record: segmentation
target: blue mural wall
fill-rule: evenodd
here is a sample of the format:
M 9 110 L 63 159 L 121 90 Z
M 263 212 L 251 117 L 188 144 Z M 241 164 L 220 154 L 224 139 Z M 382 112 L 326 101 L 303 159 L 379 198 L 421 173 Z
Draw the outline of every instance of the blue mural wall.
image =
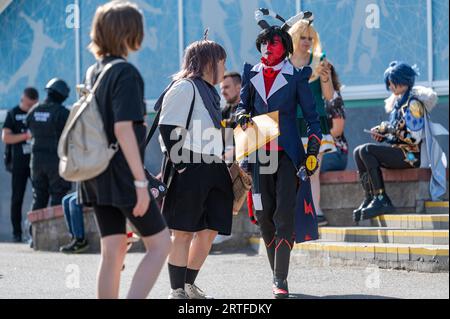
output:
M 400 59 L 418 65 L 421 71 L 419 81 L 427 81 L 427 45 L 426 0 L 300 0 L 301 9 L 314 11 L 316 18 L 314 24 L 321 36 L 323 48 L 329 59 L 333 61 L 346 86 L 381 84 L 383 71 L 391 60 Z M 255 62 L 259 59 L 254 44 L 254 40 L 259 31 L 253 19 L 255 7 L 268 7 L 287 18 L 295 14 L 297 2 L 293 0 L 183 0 L 183 25 L 180 29 L 178 18 L 178 0 L 136 0 L 145 16 L 145 28 L 146 34 L 142 50 L 130 56 L 130 61 L 138 66 L 144 76 L 147 100 L 155 99 L 169 81 L 169 77 L 179 69 L 179 32 L 183 32 L 184 46 L 201 38 L 205 28 L 210 27 L 210 38 L 219 42 L 225 46 L 229 56 L 226 67 L 230 70 L 240 70 L 244 61 Z M 69 0 L 14 0 L 0 16 L 0 108 L 10 108 L 17 104 L 22 88 L 32 84 L 42 90 L 48 80 L 56 76 L 64 78 L 73 89 L 76 83 L 75 50 L 75 30 L 67 26 L 67 8 L 74 2 Z M 433 0 L 433 66 L 434 80 L 448 80 L 449 50 L 448 27 L 449 0 Z M 97 6 L 106 1 L 94 0 L 80 0 L 80 44 L 81 78 L 94 59 L 88 50 L 90 25 Z M 69 103 L 73 102 L 75 97 L 72 93 Z M 372 21 L 373 14 L 380 18 Z

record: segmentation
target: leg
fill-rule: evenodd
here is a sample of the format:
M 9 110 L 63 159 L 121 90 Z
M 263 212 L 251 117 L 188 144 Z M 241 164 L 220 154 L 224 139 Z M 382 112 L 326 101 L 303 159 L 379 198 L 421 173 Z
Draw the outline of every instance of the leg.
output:
M 404 154 L 400 149 L 387 146 L 372 144 L 366 144 L 364 148 L 361 151 L 361 156 L 367 167 L 373 187 L 374 197 L 370 204 L 365 208 L 361 210 L 361 219 L 370 219 L 385 214 L 392 213 L 395 209 L 386 193 L 383 179 L 381 171 L 381 167 L 398 169 L 411 168 L 409 164 L 404 161 Z
M 193 285 L 195 281 L 197 275 L 199 271 L 203 265 L 211 249 L 212 243 L 219 232 L 212 230 L 204 230 L 199 232 L 195 233 L 189 252 L 187 268 L 187 274 L 186 283 Z
M 73 239 L 75 236 L 72 227 L 71 216 L 70 205 L 70 201 L 73 196 L 73 194 L 68 194 L 70 195 L 66 195 L 62 200 L 62 206 L 65 218 L 65 221 L 68 229 Z
M 276 298 L 287 298 L 289 294 L 287 279 L 289 270 L 290 256 L 294 243 L 295 211 L 297 187 L 298 179 L 296 175 L 296 168 L 284 152 L 280 159 L 277 175 L 276 191 L 277 201 L 274 219 L 276 230 L 275 267 L 274 274 L 274 282 L 273 293 Z
M 354 158 L 357 165 L 361 184 L 365 194 L 363 202 L 360 204 L 358 208 L 353 211 L 353 220 L 358 223 L 361 219 L 361 215 L 362 209 L 366 208 L 370 204 L 373 199 L 373 191 L 371 183 L 370 178 L 366 165 L 363 160 L 361 153 L 365 148 L 366 144 L 357 147 L 354 151 Z
M 316 212 L 318 216 L 323 216 L 323 213 L 320 207 L 320 172 L 321 171 L 317 170 L 314 175 L 311 176 L 311 185 L 313 200 L 314 205 L 316 209 Z M 319 163 L 322 162 L 323 154 L 320 154 L 318 157 Z
M 127 238 L 125 234 L 118 234 L 105 237 L 101 239 L 101 260 L 97 278 L 97 299 L 117 299 L 119 295 L 120 276 L 121 272 L 127 249 Z
M 94 210 L 97 223 L 101 236 L 101 260 L 97 277 L 97 297 L 100 299 L 111 299 L 118 298 L 120 281 L 120 276 L 127 249 L 126 220 L 119 209 L 111 206 L 94 206 Z
M 31 170 L 31 177 L 33 189 L 33 199 L 32 210 L 36 210 L 46 208 L 48 204 L 49 196 L 49 191 L 48 193 L 49 185 L 48 179 L 47 177 L 42 170 L 42 169 L 33 163 Z
M 56 206 L 61 205 L 62 198 L 70 191 L 71 187 L 71 183 L 66 181 L 60 177 L 58 172 L 58 168 L 56 165 L 55 167 L 49 166 L 46 171 L 48 177 L 49 183 L 49 189 L 51 197 L 51 206 Z
M 260 190 L 262 199 L 263 211 L 256 211 L 255 215 L 257 220 L 260 227 L 261 235 L 263 239 L 266 246 L 267 254 L 272 272 L 273 273 L 275 268 L 274 264 L 275 258 L 275 237 L 276 233 L 275 224 L 273 220 L 273 216 L 275 211 L 276 196 L 275 182 L 275 178 L 273 174 L 262 174 L 259 176 L 260 182 Z
M 78 239 L 79 240 L 84 240 L 85 238 L 84 221 L 83 210 L 83 206 L 78 204 L 77 201 L 77 197 L 76 193 L 73 193 L 71 198 L 69 202 L 70 208 L 70 215 L 71 227 L 74 237 Z
M 277 201 L 276 210 L 274 216 L 274 220 L 276 228 L 276 244 L 275 267 L 275 277 L 283 280 L 287 279 L 289 267 L 290 254 L 294 243 L 295 207 L 296 200 L 297 182 L 296 169 L 288 156 L 284 154 L 280 160 L 280 166 L 277 173 L 277 182 L 276 187 Z
M 27 183 L 29 176 L 29 171 L 25 172 L 14 172 L 12 175 L 12 187 L 11 210 L 11 219 L 13 230 L 13 235 L 15 240 L 21 241 L 22 233 L 22 208 L 23 200 L 26 189 Z
M 173 230 L 172 235 L 172 246 L 170 254 L 168 263 L 170 280 L 172 290 L 184 289 L 185 285 L 187 268 L 189 257 L 189 252 L 194 233 Z
M 169 230 L 167 228 L 159 233 L 152 236 L 142 238 L 143 241 L 146 248 L 146 253 L 138 267 L 134 275 L 127 298 L 130 299 L 143 299 L 147 297 L 157 279 L 169 253 L 171 245 Z

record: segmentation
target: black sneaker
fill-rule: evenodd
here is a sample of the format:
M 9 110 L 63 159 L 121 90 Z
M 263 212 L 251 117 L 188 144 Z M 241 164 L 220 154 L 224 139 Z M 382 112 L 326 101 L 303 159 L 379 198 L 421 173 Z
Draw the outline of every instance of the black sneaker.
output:
M 380 194 L 375 196 L 369 205 L 361 211 L 361 219 L 364 220 L 371 219 L 382 215 L 394 213 L 395 212 L 395 208 L 389 198 L 386 194 Z
M 288 283 L 286 279 L 282 280 L 283 279 L 276 279 L 275 277 L 273 287 L 273 294 L 275 299 L 284 299 L 289 298 L 289 294 Z
M 85 239 L 82 240 L 78 239 L 73 239 L 71 243 L 67 245 L 60 248 L 60 252 L 68 254 L 74 254 L 81 253 L 85 251 L 90 247 Z
M 366 197 L 359 207 L 355 210 L 353 212 L 353 221 L 355 222 L 359 222 L 361 219 L 361 213 L 364 208 L 368 207 L 368 206 L 371 202 L 373 198 L 371 197 Z
M 13 242 L 16 243 L 22 243 L 22 236 L 20 235 L 14 235 L 13 238 Z

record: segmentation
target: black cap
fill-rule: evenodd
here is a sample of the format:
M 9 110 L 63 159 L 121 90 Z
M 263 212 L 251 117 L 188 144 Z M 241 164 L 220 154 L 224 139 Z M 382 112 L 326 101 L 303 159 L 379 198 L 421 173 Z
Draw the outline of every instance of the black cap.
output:
M 53 91 L 57 93 L 63 97 L 65 100 L 69 95 L 70 89 L 65 81 L 61 79 L 57 78 L 52 78 L 47 84 L 45 88 L 48 91 Z

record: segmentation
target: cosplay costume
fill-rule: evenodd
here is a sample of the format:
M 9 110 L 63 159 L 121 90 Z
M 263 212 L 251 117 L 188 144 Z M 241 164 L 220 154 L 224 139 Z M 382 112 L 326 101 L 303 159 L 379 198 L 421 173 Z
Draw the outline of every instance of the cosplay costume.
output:
M 256 19 L 263 30 L 256 41 L 258 51 L 262 53 L 261 63 L 255 65 L 245 64 L 242 78 L 241 101 L 237 111 L 237 123 L 244 127 L 255 116 L 279 110 L 279 122 L 280 136 L 251 155 L 257 155 L 249 166 L 253 179 L 253 196 L 248 198 L 253 202 L 256 212 L 256 220 L 260 227 L 263 239 L 266 245 L 268 258 L 274 277 L 273 293 L 276 298 L 285 298 L 289 296 L 287 281 L 291 251 L 295 241 L 301 242 L 318 238 L 317 223 L 308 179 L 299 181 L 297 173 L 302 166 L 310 177 L 318 168 L 316 158 L 319 152 L 321 136 L 319 116 L 315 109 L 314 99 L 308 84 L 312 68 L 306 67 L 297 70 L 286 57 L 293 51 L 292 40 L 287 32 L 291 25 L 309 13 L 302 13 L 288 20 L 282 27 L 271 26 L 263 19 L 263 15 L 270 15 L 284 22 L 282 18 L 267 9 L 261 9 L 256 12 Z M 296 116 L 298 104 L 302 109 L 308 128 L 309 141 L 306 155 L 297 129 Z M 262 172 L 270 163 L 262 163 L 258 155 L 262 153 L 270 154 L 278 160 L 275 173 L 270 174 Z M 307 165 L 307 159 L 314 164 Z
M 384 183 L 380 167 L 397 169 L 416 168 L 420 167 L 432 169 L 432 175 L 430 186 L 430 193 L 433 200 L 437 199 L 446 192 L 446 160 L 445 155 L 437 143 L 435 136 L 449 133 L 440 125 L 432 123 L 429 118 L 429 114 L 437 102 L 437 95 L 432 89 L 421 87 L 412 87 L 416 73 L 411 67 L 403 63 L 392 62 L 385 75 L 390 82 L 391 73 L 410 72 L 411 84 L 400 82 L 396 84 L 408 85 L 410 89 L 402 96 L 393 95 L 385 101 L 386 105 L 386 111 L 390 113 L 389 121 L 383 122 L 373 130 L 384 137 L 382 141 L 392 145 L 390 146 L 370 143 L 357 147 L 354 152 L 354 156 L 359 172 L 362 185 L 365 192 L 365 199 L 358 209 L 353 212 L 353 217 L 356 222 L 362 219 L 370 219 L 377 216 L 394 212 L 395 208 L 385 192 Z
M 320 153 L 325 153 L 332 152 L 336 151 L 334 140 L 330 132 L 327 115 L 325 107 L 325 103 L 322 92 L 320 77 L 315 71 L 319 65 L 321 61 L 321 57 L 314 54 L 311 54 L 310 60 L 308 64 L 311 68 L 313 72 L 309 80 L 309 84 L 314 97 L 317 112 L 319 113 L 320 122 L 322 134 L 322 140 L 321 144 Z M 301 109 L 299 109 L 298 114 L 298 121 L 300 133 L 305 148 L 307 147 L 308 137 L 306 122 Z

